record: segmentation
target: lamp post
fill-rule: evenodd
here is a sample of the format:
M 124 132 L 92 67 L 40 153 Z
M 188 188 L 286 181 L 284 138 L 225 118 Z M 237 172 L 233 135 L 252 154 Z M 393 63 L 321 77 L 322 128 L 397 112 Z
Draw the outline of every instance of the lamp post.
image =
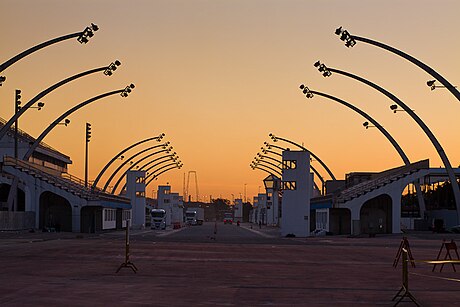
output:
M 353 47 L 356 43 L 356 41 L 359 41 L 373 45 L 386 50 L 395 54 L 409 61 L 425 71 L 437 80 L 447 89 L 460 101 L 460 92 L 449 82 L 446 79 L 433 69 L 424 63 L 406 53 L 388 45 L 366 38 L 352 35 L 346 30 L 340 27 L 335 30 L 335 34 L 340 36 L 341 40 L 346 42 L 346 47 Z M 459 210 L 458 204 L 457 202 L 457 209 Z M 431 87 L 428 83 L 427 85 Z M 460 220 L 460 214 L 459 217 Z
M 156 174 L 146 182 L 146 188 L 151 182 L 151 181 L 155 180 L 162 174 L 174 169 L 179 169 L 184 165 L 182 164 L 177 164 L 173 166 L 165 169 L 160 172 L 157 174 Z M 210 201 L 211 203 L 211 200 Z
M 250 166 L 253 170 L 257 169 L 265 172 L 271 175 L 276 176 L 275 174 L 276 173 L 271 170 L 266 169 L 261 165 L 259 165 L 255 166 L 251 164 Z
M 279 168 L 281 171 L 282 169 L 281 163 L 277 164 L 273 163 L 269 161 L 267 161 L 260 159 L 256 159 L 252 161 L 254 162 L 252 163 L 256 164 L 262 162 L 273 166 L 274 167 Z
M 27 160 L 31 157 L 33 153 L 40 143 L 48 134 L 55 126 L 60 125 L 62 121 L 76 111 L 89 104 L 96 101 L 106 97 L 120 93 L 124 92 L 124 88 L 119 90 L 116 90 L 99 95 L 89 99 L 75 106 L 68 110 L 51 123 L 36 139 L 29 149 L 23 157 L 23 160 Z M 71 122 L 69 121 L 67 124 Z
M 310 151 L 303 146 L 292 141 L 275 135 L 271 133 L 269 135 L 271 139 L 275 142 L 276 142 L 279 140 L 289 143 L 303 150 L 308 152 L 311 155 L 320 163 L 330 176 L 333 180 L 337 180 L 336 179 L 334 175 L 330 169 L 327 166 L 320 158 Z
M 157 140 L 155 141 L 160 142 L 162 140 L 165 135 L 164 133 L 163 133 L 156 137 L 151 137 L 135 143 L 127 147 L 121 151 L 110 160 L 103 168 L 99 173 L 94 182 L 93 181 L 92 190 L 94 190 L 97 186 L 97 184 L 106 170 L 110 167 L 110 165 L 127 151 L 139 145 L 152 140 Z
M 335 73 L 343 75 L 359 81 L 377 90 L 389 98 L 404 110 L 415 121 L 428 137 L 432 143 L 441 159 L 446 169 L 449 179 L 451 182 L 457 210 L 457 217 L 460 222 L 460 191 L 459 186 L 457 182 L 456 176 L 454 172 L 450 162 L 441 145 L 426 124 L 416 115 L 414 111 L 407 106 L 407 105 L 394 95 L 381 87 L 363 78 L 353 74 L 328 67 L 318 61 L 313 65 L 318 68 L 318 71 L 321 67 L 324 71 L 329 71 L 329 76 L 333 73 Z
M 14 131 L 14 156 L 17 160 L 18 156 L 18 135 L 19 123 L 18 119 L 16 119 L 14 125 L 15 126 Z M 14 110 L 15 114 L 18 113 L 21 108 L 21 95 L 22 91 L 20 89 L 16 89 L 15 92 L 15 99 Z M 43 108 L 45 104 L 42 102 L 38 102 L 37 107 L 29 107 L 31 108 L 35 108 L 39 111 Z
M 85 167 L 84 172 L 85 176 L 84 183 L 85 187 L 88 187 L 88 158 L 89 144 L 91 136 L 91 125 L 90 123 L 86 123 L 85 138 Z
M 0 65 L 0 73 L 7 69 L 10 66 L 21 59 L 34 52 L 53 44 L 69 39 L 76 38 L 82 44 L 86 44 L 89 40 L 99 28 L 96 24 L 91 23 L 91 27 L 86 27 L 83 31 L 70 34 L 55 38 L 32 47 L 22 52 L 10 59 Z M 7 78 L 3 76 L 0 76 L 0 87 Z
M 281 169 L 277 170 L 270 166 L 265 164 L 261 164 L 260 161 L 258 163 L 254 163 L 250 164 L 250 167 L 263 166 L 263 167 L 268 169 L 274 173 L 275 174 L 276 174 L 281 177 L 282 176 Z
M 175 156 L 175 152 L 173 155 L 167 155 L 154 159 L 143 165 L 139 167 L 138 164 L 144 160 L 154 155 L 156 155 L 160 153 L 165 152 L 169 153 L 171 151 L 168 149 L 163 150 L 157 151 L 146 156 L 134 163 L 130 165 L 128 169 L 121 175 L 115 184 L 112 189 L 111 194 L 115 194 L 115 192 L 117 188 L 125 176 L 127 172 L 134 168 L 134 167 L 138 167 L 142 170 L 149 165 L 166 157 L 171 157 Z M 124 188 L 123 186 L 122 191 Z
M 317 170 L 314 166 L 310 164 L 310 167 L 311 169 L 315 174 L 321 182 L 322 187 L 321 188 L 321 194 L 324 195 L 325 193 L 325 181 L 323 177 Z M 276 148 L 282 150 L 282 151 L 289 150 L 289 148 L 284 148 L 280 146 L 272 145 L 274 144 L 269 144 L 268 142 L 264 142 L 265 146 L 269 149 L 273 147 L 274 148 Z M 264 158 L 267 158 L 274 159 L 268 156 L 263 156 Z M 259 152 L 258 155 L 258 156 L 262 158 L 263 157 L 262 156 Z M 316 183 L 315 186 L 317 187 Z M 281 153 L 280 156 L 282 156 Z M 280 163 L 282 163 L 281 160 Z
M 172 163 L 167 164 L 162 166 L 157 169 L 150 172 L 155 167 L 167 162 L 173 159 L 169 159 L 167 160 L 161 161 L 155 164 L 144 170 L 142 170 L 149 174 L 143 179 L 147 180 L 150 177 L 154 175 L 155 173 L 156 172 L 167 167 L 175 164 L 176 165 L 180 165 L 181 163 L 181 161 L 175 161 Z M 120 192 L 121 192 L 126 189 L 126 184 L 121 188 Z M 147 185 L 146 186 L 147 188 Z
M 13 115 L 8 121 L 0 130 L 0 141 L 13 124 L 25 111 L 31 107 L 43 97 L 61 86 L 74 80 L 91 74 L 103 71 L 110 69 L 110 65 L 108 66 L 101 67 L 89 70 L 75 75 L 61 81 L 51 86 L 37 95 L 23 106 L 20 110 Z
M 300 88 L 307 98 L 311 99 L 316 95 L 324 97 L 341 104 L 345 106 L 359 114 L 369 121 L 364 122 L 363 125 L 367 130 L 370 127 L 376 127 L 387 139 L 392 145 L 399 155 L 403 161 L 405 165 L 410 165 L 410 160 L 400 146 L 387 130 L 382 126 L 373 118 L 369 115 L 360 109 L 353 105 L 339 98 L 335 97 L 331 95 L 320 92 L 311 90 L 302 83 L 299 88 Z M 419 204 L 421 212 L 425 210 L 425 204 L 420 185 L 417 181 L 415 185 Z M 372 126 L 368 125 L 370 121 L 374 125 Z
M 30 158 L 35 150 L 41 142 L 47 135 L 55 126 L 63 124 L 66 126 L 70 123 L 70 120 L 64 118 L 70 115 L 74 112 L 83 107 L 93 102 L 106 97 L 120 93 L 124 93 L 125 89 L 121 89 L 102 94 L 94 97 L 83 102 L 75 106 L 64 113 L 60 116 L 47 127 L 40 135 L 30 147 L 22 159 L 26 161 Z M 91 124 L 87 123 L 86 125 L 85 154 L 85 187 L 89 186 L 88 185 L 88 147 L 91 136 Z M 14 181 L 13 179 L 12 187 L 17 186 L 16 177 Z
M 435 85 L 436 80 L 430 80 L 426 82 L 427 86 L 430 87 L 430 88 L 432 91 L 436 89 L 437 88 L 449 88 L 445 86 Z M 452 86 L 455 88 L 457 88 L 457 86 Z
M 164 149 L 168 146 L 170 142 L 169 141 L 162 144 L 149 147 L 138 152 L 130 156 L 130 157 L 123 161 L 123 163 L 119 165 L 119 167 L 111 174 L 109 178 L 106 182 L 102 190 L 104 192 L 105 192 L 109 185 L 111 181 L 121 169 L 122 168 L 128 163 L 138 156 L 150 150 L 155 149 L 160 147 Z M 159 152 L 154 152 L 157 153 Z

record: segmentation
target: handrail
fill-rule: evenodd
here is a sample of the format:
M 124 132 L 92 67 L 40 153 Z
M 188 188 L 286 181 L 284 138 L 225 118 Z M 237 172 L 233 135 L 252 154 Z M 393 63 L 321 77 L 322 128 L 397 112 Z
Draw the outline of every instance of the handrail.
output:
M 14 158 L 15 157 L 5 156 L 3 160 L 3 164 L 9 166 L 17 166 L 25 170 L 33 171 L 38 174 L 42 177 L 47 179 L 50 183 L 55 185 L 59 184 L 69 189 L 69 192 L 73 194 L 80 194 L 81 197 L 90 200 L 97 200 L 101 198 L 117 200 L 124 202 L 128 202 L 127 197 L 117 196 L 99 191 L 92 192 L 90 187 L 85 187 L 83 180 L 73 175 L 67 174 L 69 173 L 64 173 L 60 176 L 56 176 L 49 173 L 39 168 L 34 166 L 33 163 Z
M 55 153 L 67 158 L 70 159 L 70 157 L 63 154 L 56 149 L 54 148 L 42 141 L 43 142 L 40 142 L 39 146 L 47 149 L 54 152 Z M 35 138 L 30 135 L 26 132 L 18 128 L 18 134 L 27 139 L 34 140 L 35 142 Z M 0 125 L 4 125 L 3 126 L 8 122 L 6 120 L 0 117 Z M 9 131 L 13 133 L 14 133 L 15 129 L 11 127 L 10 127 Z

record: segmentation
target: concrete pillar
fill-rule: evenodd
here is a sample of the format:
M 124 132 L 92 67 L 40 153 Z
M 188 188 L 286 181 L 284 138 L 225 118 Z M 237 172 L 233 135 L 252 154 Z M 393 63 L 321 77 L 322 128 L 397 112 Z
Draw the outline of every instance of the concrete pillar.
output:
M 392 233 L 401 233 L 401 192 L 397 191 L 393 191 L 390 195 L 392 202 Z
M 300 237 L 306 237 L 310 235 L 310 209 L 311 187 L 312 185 L 310 173 L 310 154 L 306 151 L 293 151 L 287 150 L 282 152 L 283 166 L 282 189 L 283 189 L 282 210 L 282 219 L 280 231 L 282 236 L 290 234 Z
M 145 209 L 146 205 L 145 194 L 145 171 L 127 171 L 127 197 L 131 200 L 132 212 L 132 226 L 136 228 L 141 228 L 145 227 Z

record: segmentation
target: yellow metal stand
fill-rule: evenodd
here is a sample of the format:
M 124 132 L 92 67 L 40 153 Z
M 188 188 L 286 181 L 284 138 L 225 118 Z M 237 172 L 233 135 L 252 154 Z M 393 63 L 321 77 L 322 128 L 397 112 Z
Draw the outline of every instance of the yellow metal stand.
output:
M 393 297 L 392 301 L 394 301 L 398 298 L 399 298 L 393 306 L 397 306 L 405 297 L 408 297 L 416 306 L 420 306 L 420 305 L 415 298 L 410 292 L 408 282 L 409 284 L 408 271 L 408 251 L 406 248 L 402 248 L 402 286 L 395 296 Z
M 127 220 L 126 223 L 127 223 L 126 228 L 126 242 L 125 247 L 126 245 L 125 252 L 125 260 L 119 267 L 116 272 L 117 273 L 123 268 L 130 268 L 135 272 L 133 273 L 137 273 L 138 269 L 137 268 L 129 259 L 130 254 L 129 249 L 130 245 L 129 238 L 129 226 L 130 220 Z

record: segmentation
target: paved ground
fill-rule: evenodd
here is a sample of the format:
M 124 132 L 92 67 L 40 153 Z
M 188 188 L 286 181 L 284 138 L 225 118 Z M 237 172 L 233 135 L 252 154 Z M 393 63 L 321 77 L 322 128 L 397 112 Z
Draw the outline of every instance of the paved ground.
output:
M 116 232 L 93 235 L 79 235 L 68 233 L 0 233 L 0 251 L 1 255 L 0 278 L 0 305 L 13 306 L 117 306 L 144 305 L 167 306 L 333 306 L 392 306 L 392 299 L 401 285 L 401 269 L 391 267 L 402 236 L 386 236 L 371 238 L 324 237 L 303 239 L 299 238 L 285 239 L 278 238 L 276 230 L 270 228 L 252 229 L 247 225 L 238 228 L 234 225 L 219 226 L 215 241 L 213 237 L 213 224 L 201 226 L 201 233 L 194 227 L 177 231 L 133 231 L 131 238 L 131 260 L 139 270 L 136 274 L 126 267 L 116 274 L 116 269 L 124 260 L 124 232 Z M 460 272 L 454 273 L 451 267 L 445 267 L 443 272 L 431 272 L 431 266 L 421 264 L 410 270 L 410 290 L 423 306 L 460 306 Z M 460 235 L 438 235 L 426 233 L 408 234 L 414 258 L 419 259 L 432 259 L 436 257 L 443 238 L 453 238 L 460 243 Z M 201 238 L 193 241 L 193 232 Z M 399 306 L 413 306 L 409 302 Z

